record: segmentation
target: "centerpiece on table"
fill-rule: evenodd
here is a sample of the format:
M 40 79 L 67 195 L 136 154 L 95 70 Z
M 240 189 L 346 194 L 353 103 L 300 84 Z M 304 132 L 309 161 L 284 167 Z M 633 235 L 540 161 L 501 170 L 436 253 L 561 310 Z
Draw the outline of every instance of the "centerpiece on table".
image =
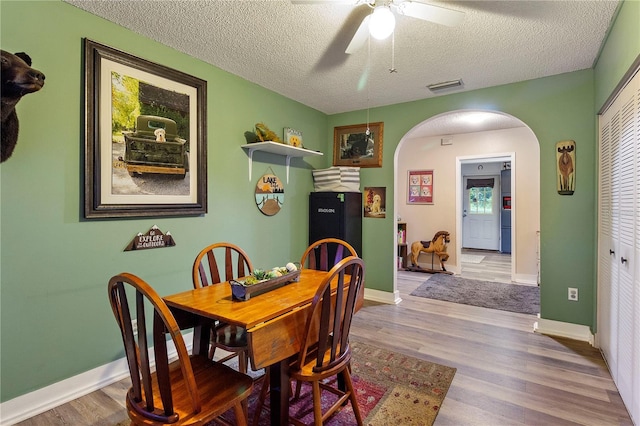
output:
M 229 280 L 231 287 L 233 300 L 245 301 L 249 300 L 251 296 L 270 291 L 283 286 L 291 282 L 298 281 L 300 273 L 299 264 L 289 263 L 283 267 L 275 267 L 270 270 L 257 269 L 248 277 L 243 280 Z

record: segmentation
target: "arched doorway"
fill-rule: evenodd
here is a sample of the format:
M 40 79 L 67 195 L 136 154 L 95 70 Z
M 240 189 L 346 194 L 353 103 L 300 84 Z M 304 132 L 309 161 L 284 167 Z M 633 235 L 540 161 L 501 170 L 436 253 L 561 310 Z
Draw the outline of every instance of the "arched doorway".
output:
M 512 243 L 512 281 L 535 285 L 538 278 L 538 235 L 540 220 L 540 159 L 539 144 L 533 132 L 525 123 L 510 115 L 494 111 L 460 110 L 445 113 L 429 118 L 415 126 L 400 140 L 394 156 L 394 210 L 399 219 L 406 224 L 407 243 L 428 239 L 438 230 L 447 230 L 453 234 L 448 250 L 451 256 L 447 263 L 450 270 L 459 274 L 462 243 L 463 221 L 463 186 L 462 165 L 466 162 L 508 161 L 512 175 L 511 206 L 513 210 L 511 235 Z M 408 177 L 410 170 L 433 170 L 433 198 L 431 203 L 419 204 L 409 202 L 408 197 L 409 186 Z M 394 275 L 394 293 L 397 289 L 397 271 Z

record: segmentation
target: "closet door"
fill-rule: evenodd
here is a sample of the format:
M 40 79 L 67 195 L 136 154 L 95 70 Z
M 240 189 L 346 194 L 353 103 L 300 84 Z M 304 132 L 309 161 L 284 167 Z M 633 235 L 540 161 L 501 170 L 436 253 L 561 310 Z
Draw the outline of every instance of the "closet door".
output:
M 632 342 L 632 368 L 629 373 L 632 378 L 632 390 L 631 397 L 632 405 L 628 408 L 636 424 L 640 424 L 640 68 L 632 82 L 632 89 L 635 94 L 635 105 L 633 130 L 634 135 L 630 137 L 634 140 L 634 145 L 632 156 L 634 159 L 634 202 L 633 206 L 628 206 L 632 209 L 631 214 L 633 220 L 635 233 L 630 242 L 633 248 L 632 254 L 632 261 L 627 265 L 625 270 L 632 274 L 633 300 L 632 298 L 633 321 L 634 326 Z
M 634 365 L 634 328 L 639 326 L 634 317 L 634 296 L 639 290 L 634 288 L 635 243 L 636 237 L 635 216 L 638 185 L 636 173 L 638 138 L 637 118 L 638 102 L 635 91 L 627 90 L 620 106 L 620 126 L 619 155 L 617 159 L 619 166 L 618 218 L 619 222 L 618 245 L 619 258 L 618 271 L 618 299 L 619 309 L 618 332 L 618 380 L 617 384 L 621 395 L 630 411 L 634 401 L 633 395 Z
M 598 342 L 622 398 L 635 423 L 640 422 L 640 74 L 636 68 L 636 73 L 619 93 L 617 97 L 599 119 L 599 189 L 598 266 Z
M 610 368 L 612 376 L 617 369 L 615 362 L 616 356 L 615 352 L 617 331 L 617 311 L 613 301 L 613 275 L 611 258 L 614 254 L 613 246 L 611 208 L 612 184 L 611 147 L 612 143 L 611 118 L 606 112 L 600 119 L 599 140 L 599 206 L 598 213 L 599 217 L 598 238 L 598 319 L 597 333 L 598 337 L 598 344 Z
M 599 149 L 600 159 L 599 184 L 599 225 L 598 248 L 599 253 L 598 274 L 598 342 L 601 350 L 608 363 L 613 378 L 617 383 L 618 311 L 617 265 L 616 259 L 617 253 L 617 235 L 619 231 L 619 224 L 617 208 L 619 189 L 617 158 L 617 148 L 619 144 L 619 118 L 615 102 L 600 118 L 600 145 Z

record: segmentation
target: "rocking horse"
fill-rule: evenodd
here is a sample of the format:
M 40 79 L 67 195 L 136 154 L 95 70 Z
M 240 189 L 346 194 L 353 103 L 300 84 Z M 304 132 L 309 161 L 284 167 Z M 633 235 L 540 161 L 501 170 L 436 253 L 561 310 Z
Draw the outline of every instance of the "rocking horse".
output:
M 431 241 L 417 241 L 411 244 L 411 262 L 412 266 L 405 268 L 410 271 L 432 273 L 439 273 L 452 274 L 452 272 L 447 271 L 444 265 L 444 261 L 448 260 L 449 256 L 446 251 L 448 249 L 446 244 L 450 242 L 450 234 L 446 231 L 438 231 L 434 236 Z M 420 253 L 431 253 L 431 268 L 423 268 L 417 264 Z M 434 259 L 437 255 L 440 266 L 440 270 L 434 268 Z

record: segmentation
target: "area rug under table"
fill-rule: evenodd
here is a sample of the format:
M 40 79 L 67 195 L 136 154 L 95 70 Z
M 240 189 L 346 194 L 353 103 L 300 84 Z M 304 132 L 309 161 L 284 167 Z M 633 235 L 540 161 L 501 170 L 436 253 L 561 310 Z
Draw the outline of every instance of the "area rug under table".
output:
M 433 424 L 457 369 L 422 360 L 399 353 L 355 341 L 351 341 L 352 353 L 351 371 L 353 383 L 364 424 L 370 426 L 407 425 L 429 426 Z M 313 410 L 310 386 L 303 384 L 300 400 L 291 400 L 290 415 L 303 420 L 306 424 L 313 423 Z M 349 403 L 325 423 L 330 426 L 350 426 L 355 424 L 355 418 Z M 328 407 L 336 398 L 330 392 L 324 392 L 322 398 L 323 406 Z M 261 414 L 259 425 L 269 425 L 269 413 L 265 409 Z M 252 419 L 256 391 L 249 400 L 249 414 Z M 261 382 L 257 382 L 256 387 L 260 388 Z
M 410 425 L 415 426 L 431 426 L 434 422 L 455 374 L 456 369 L 355 341 L 351 341 L 352 352 L 351 373 L 364 426 Z M 313 411 L 311 393 L 311 387 L 306 385 L 302 386 L 300 400 L 291 400 L 290 413 L 308 424 L 313 424 Z M 351 426 L 356 423 L 350 402 L 341 409 L 328 420 L 326 426 Z M 262 385 L 261 372 L 249 372 L 256 380 L 253 392 L 249 399 L 248 413 L 250 425 L 253 421 L 257 399 Z M 270 425 L 268 408 L 262 410 L 258 426 Z M 324 391 L 322 399 L 323 407 L 328 407 L 335 397 L 330 393 Z M 234 424 L 233 412 L 230 411 L 223 416 Z M 230 366 L 237 368 L 237 357 L 228 362 Z M 117 423 L 117 426 L 129 426 L 129 420 Z M 206 426 L 218 425 L 215 421 Z M 266 405 L 270 404 L 267 397 Z
M 483 281 L 467 279 L 458 276 L 438 274 L 431 277 L 413 291 L 410 295 L 457 303 L 526 314 L 538 314 L 540 310 L 539 305 L 540 294 L 538 286 L 533 286 Z

